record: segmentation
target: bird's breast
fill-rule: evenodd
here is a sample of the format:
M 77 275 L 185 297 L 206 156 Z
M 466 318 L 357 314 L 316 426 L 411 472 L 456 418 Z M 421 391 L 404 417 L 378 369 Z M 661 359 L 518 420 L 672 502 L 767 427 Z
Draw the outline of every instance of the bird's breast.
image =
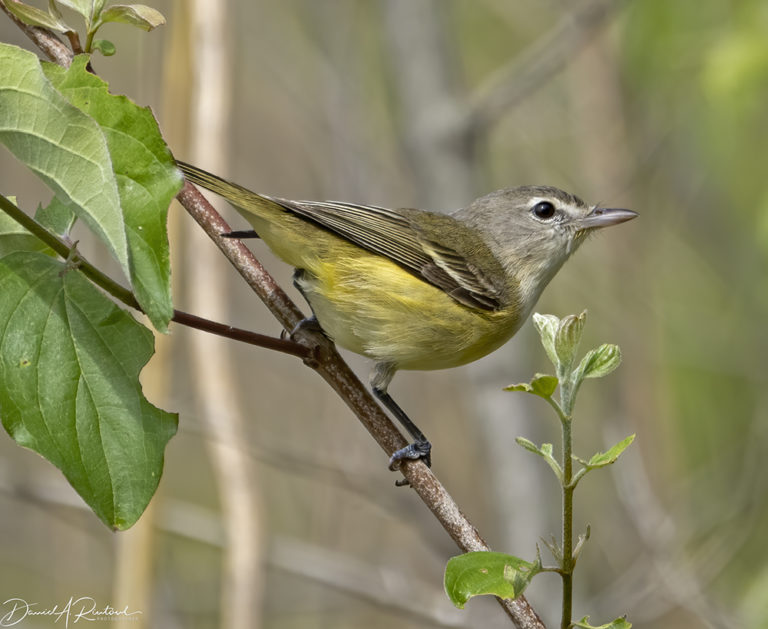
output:
M 323 329 L 340 346 L 378 361 L 390 362 L 400 369 L 428 370 L 453 367 L 476 360 L 498 348 L 516 332 L 521 323 L 514 306 L 492 312 L 470 308 L 457 302 L 443 291 L 419 279 L 389 260 L 357 249 L 356 255 L 328 262 L 318 261 L 302 276 L 301 287 Z

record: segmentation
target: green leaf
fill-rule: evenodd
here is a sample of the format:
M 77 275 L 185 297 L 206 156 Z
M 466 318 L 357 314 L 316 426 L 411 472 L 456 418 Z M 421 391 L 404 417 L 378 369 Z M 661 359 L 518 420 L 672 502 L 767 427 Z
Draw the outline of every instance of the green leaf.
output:
M 533 442 L 523 437 L 517 437 L 516 442 L 525 449 L 536 454 L 540 455 L 542 454 L 539 447 Z
M 106 141 L 98 123 L 68 102 L 50 83 L 43 73 L 39 61 L 35 55 L 14 46 L 0 44 L 0 141 L 22 162 L 37 174 L 106 244 L 125 272 L 130 277 L 127 240 L 116 182 Z
M 93 0 L 56 0 L 59 4 L 75 11 L 81 15 L 89 22 L 91 18 L 94 6 Z
M 555 351 L 562 369 L 567 372 L 570 371 L 573 361 L 581 339 L 582 333 L 586 320 L 586 311 L 583 311 L 579 316 L 573 315 L 569 315 L 560 320 L 555 337 Z
M 550 360 L 555 367 L 559 367 L 559 363 L 555 346 L 555 339 L 560 321 L 555 315 L 544 315 L 537 313 L 533 313 L 533 322 L 539 333 L 542 344 Z
M 108 526 L 123 530 L 137 521 L 155 491 L 162 472 L 164 447 L 177 429 L 177 416 L 153 407 L 143 396 L 138 375 L 153 352 L 153 335 L 98 290 L 80 274 L 60 262 L 39 253 L 17 252 L 0 258 L 0 376 L 0 416 L 7 431 L 20 445 L 36 451 L 60 469 L 81 497 Z
M 533 394 L 546 399 L 551 397 L 557 387 L 559 382 L 557 377 L 544 374 L 536 374 L 530 383 L 521 383 L 510 385 L 504 388 L 505 391 L 520 391 Z
M 584 378 L 596 378 L 606 376 L 617 368 L 621 361 L 621 352 L 619 346 L 612 344 L 604 344 L 587 353 L 573 373 L 573 381 L 577 386 Z
M 57 16 L 32 6 L 24 4 L 15 0 L 6 0 L 5 5 L 12 14 L 24 23 L 34 26 L 46 28 L 57 32 L 64 33 L 73 30 Z M 1 64 L 5 61 L 0 61 Z
M 55 196 L 47 207 L 39 207 L 35 215 L 35 220 L 50 231 L 61 237 L 68 238 L 75 221 L 76 217 L 70 205 L 64 203 Z
M 584 629 L 631 629 L 632 625 L 627 621 L 625 617 L 618 618 L 611 622 L 610 623 L 598 626 L 593 626 L 588 623 L 589 617 L 585 616 L 578 622 L 573 622 L 572 627 L 578 627 Z
M 86 70 L 87 56 L 79 55 L 67 70 L 53 64 L 45 64 L 44 69 L 51 81 L 71 103 L 93 118 L 101 127 L 110 154 L 124 216 L 130 254 L 130 272 L 134 293 L 144 311 L 158 330 L 164 332 L 173 313 L 170 285 L 170 262 L 166 223 L 168 209 L 171 201 L 182 185 L 182 177 L 161 135 L 156 121 L 148 108 L 141 108 L 125 97 L 110 94 L 106 83 Z
M 111 41 L 102 39 L 93 40 L 92 47 L 93 50 L 98 50 L 103 55 L 107 57 L 116 54 L 116 47 Z
M 586 464 L 589 469 L 593 469 L 613 464 L 628 446 L 633 442 L 636 435 L 632 434 L 616 444 L 604 453 L 599 452 L 593 455 Z
M 536 374 L 531 383 L 532 392 L 537 395 L 544 398 L 550 398 L 557 388 L 559 381 L 557 377 L 544 374 Z
M 113 5 L 107 8 L 101 15 L 101 22 L 115 22 L 129 24 L 140 28 L 146 31 L 149 31 L 166 23 L 164 16 L 154 8 L 139 4 L 132 4 L 128 5 Z
M 533 387 L 528 383 L 517 383 L 519 384 L 514 384 L 504 387 L 503 391 L 518 392 L 522 392 L 533 393 Z
M 549 443 L 545 443 L 540 447 L 531 441 L 522 437 L 517 437 L 516 442 L 522 447 L 542 457 L 547 463 L 560 481 L 562 481 L 563 473 L 559 464 L 553 455 L 553 446 Z
M 482 552 L 471 552 L 451 558 L 446 565 L 444 584 L 446 593 L 456 607 L 463 608 L 468 600 L 474 596 L 491 594 L 508 599 L 512 599 L 520 595 L 533 577 L 541 571 L 540 560 L 532 563 L 504 553 L 480 551 Z

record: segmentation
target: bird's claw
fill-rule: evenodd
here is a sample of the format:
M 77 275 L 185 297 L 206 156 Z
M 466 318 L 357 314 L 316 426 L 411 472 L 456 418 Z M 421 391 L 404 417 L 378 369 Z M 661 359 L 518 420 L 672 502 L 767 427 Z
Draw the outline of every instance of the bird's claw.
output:
M 293 339 L 298 332 L 303 331 L 319 332 L 324 333 L 320 324 L 316 317 L 313 315 L 299 321 L 289 334 L 289 338 Z
M 398 469 L 400 461 L 405 460 L 423 460 L 427 467 L 431 467 L 431 443 L 428 441 L 416 441 L 394 452 L 389 459 L 389 469 L 393 471 Z

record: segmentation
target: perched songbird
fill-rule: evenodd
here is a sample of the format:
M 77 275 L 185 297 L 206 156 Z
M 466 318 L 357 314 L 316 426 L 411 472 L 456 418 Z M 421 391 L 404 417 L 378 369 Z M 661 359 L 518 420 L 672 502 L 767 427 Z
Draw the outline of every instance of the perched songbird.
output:
M 429 465 L 431 444 L 386 391 L 396 370 L 427 370 L 454 367 L 479 359 L 507 342 L 526 320 L 546 285 L 591 231 L 635 218 L 635 211 L 589 206 L 577 197 L 553 187 L 526 186 L 496 191 L 449 215 L 414 209 L 395 209 L 339 202 L 294 201 L 258 194 L 188 164 L 178 162 L 187 179 L 226 198 L 252 226 L 255 232 L 232 232 L 235 237 L 259 236 L 277 256 L 295 268 L 294 282 L 311 307 L 314 316 L 326 335 L 339 345 L 376 361 L 370 379 L 373 392 L 395 415 L 415 441 L 392 455 L 391 464 L 403 458 L 424 458 Z

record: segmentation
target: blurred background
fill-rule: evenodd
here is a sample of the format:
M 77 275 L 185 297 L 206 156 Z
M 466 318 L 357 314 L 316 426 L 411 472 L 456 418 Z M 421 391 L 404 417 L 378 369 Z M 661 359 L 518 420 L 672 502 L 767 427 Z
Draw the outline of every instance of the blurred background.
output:
M 523 184 L 557 185 L 591 202 L 637 210 L 641 218 L 593 237 L 552 281 L 535 310 L 560 315 L 590 311 L 582 348 L 609 341 L 621 345 L 625 361 L 614 375 L 584 384 L 576 409 L 576 452 L 586 457 L 635 432 L 638 438 L 618 464 L 584 479 L 576 495 L 576 529 L 592 531 L 577 568 L 574 614 L 600 624 L 625 613 L 637 628 L 768 627 L 768 477 L 762 466 L 768 447 L 768 196 L 765 149 L 768 144 L 768 4 L 763 0 L 578 0 L 340 0 L 152 1 L 169 23 L 151 34 L 114 24 L 100 33 L 117 44 L 118 55 L 94 60 L 95 70 L 118 92 L 153 108 L 174 154 L 263 193 L 297 199 L 332 199 L 450 211 L 491 190 Z M 295 359 L 178 327 L 157 341 L 158 353 L 141 377 L 152 402 L 180 414 L 180 430 L 167 449 L 164 477 L 149 509 L 131 532 L 108 532 L 48 463 L 4 437 L 0 446 L 0 594 L 50 606 L 81 596 L 143 612 L 131 627 L 263 627 L 267 628 L 510 627 L 494 600 L 473 599 L 464 611 L 455 610 L 442 592 L 443 564 L 458 551 L 413 492 L 395 486 L 384 455 L 329 387 Z M 514 444 L 515 436 L 559 443 L 558 424 L 543 402 L 500 389 L 550 368 L 530 321 L 507 346 L 474 365 L 443 372 L 400 372 L 389 390 L 434 442 L 434 471 L 491 546 L 532 560 L 539 538 L 559 533 L 559 488 L 543 462 Z M 279 326 L 176 203 L 170 217 L 177 308 L 275 336 Z M 5 151 L 0 154 L 0 190 L 31 211 L 51 195 Z M 526 595 L 550 627 L 559 622 L 560 578 L 537 576 Z M 254 241 L 256 254 L 298 301 L 287 268 Z M 0 40 L 30 47 L 16 27 L 0 15 Z M 83 230 L 81 251 L 108 265 Z M 366 379 L 368 361 L 350 355 L 354 369 Z M 22 627 L 49 627 L 52 618 L 26 619 Z M 246 227 L 229 208 L 221 207 L 236 229 Z

